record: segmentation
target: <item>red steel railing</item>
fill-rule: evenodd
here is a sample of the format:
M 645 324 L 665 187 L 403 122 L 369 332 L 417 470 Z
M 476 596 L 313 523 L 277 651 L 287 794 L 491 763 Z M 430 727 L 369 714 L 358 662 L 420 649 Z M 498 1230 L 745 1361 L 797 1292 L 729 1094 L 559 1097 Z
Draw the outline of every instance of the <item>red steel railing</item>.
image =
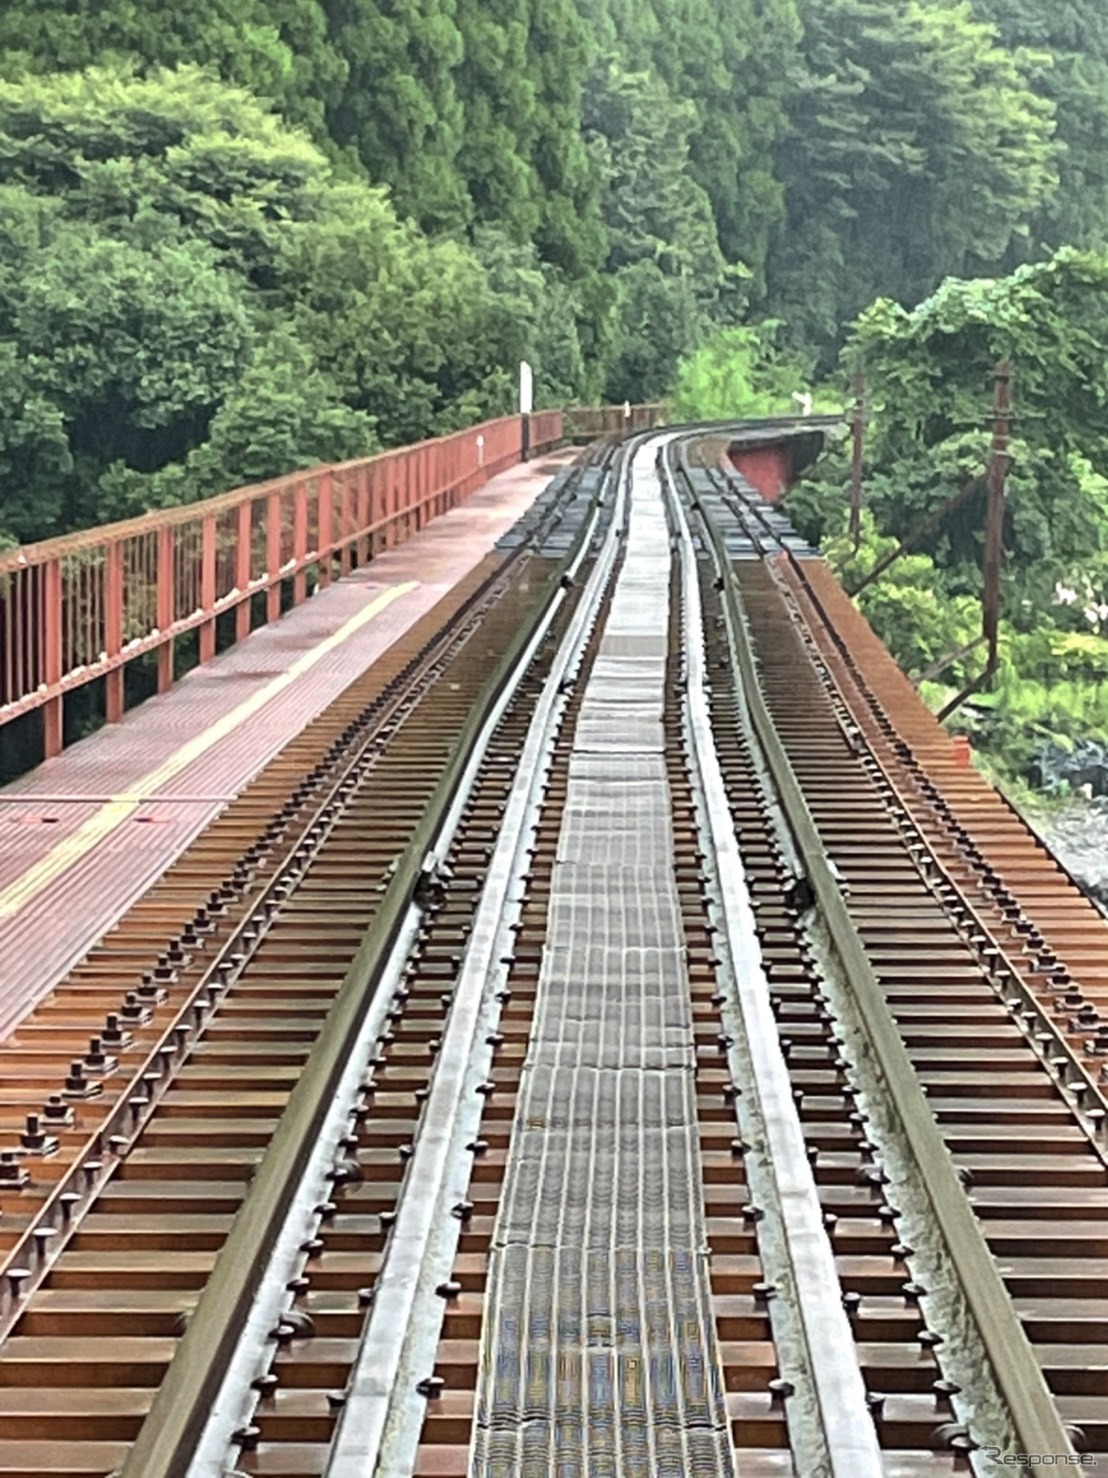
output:
M 216 654 L 216 618 L 233 611 L 235 641 L 251 631 L 253 597 L 264 592 L 266 622 L 280 615 L 283 582 L 289 581 L 294 604 L 306 598 L 309 569 L 314 566 L 321 586 L 410 536 L 522 457 L 522 421 L 512 416 L 366 459 L 315 468 L 197 502 L 0 553 L 0 726 L 41 707 L 45 758 L 61 752 L 64 695 L 103 677 L 107 722 L 118 721 L 124 710 L 124 667 L 138 657 L 154 652 L 159 692 L 173 683 L 175 639 L 196 629 L 202 663 Z M 570 429 L 559 410 L 530 416 L 530 451 L 549 450 L 570 435 L 604 434 L 618 425 L 652 425 L 660 418 L 661 407 L 634 407 L 628 417 L 621 407 L 573 413 Z
M 600 407 L 568 407 L 563 413 L 564 436 L 566 440 L 594 440 L 652 428 L 663 420 L 666 408 L 662 402 L 634 405 L 629 404 Z

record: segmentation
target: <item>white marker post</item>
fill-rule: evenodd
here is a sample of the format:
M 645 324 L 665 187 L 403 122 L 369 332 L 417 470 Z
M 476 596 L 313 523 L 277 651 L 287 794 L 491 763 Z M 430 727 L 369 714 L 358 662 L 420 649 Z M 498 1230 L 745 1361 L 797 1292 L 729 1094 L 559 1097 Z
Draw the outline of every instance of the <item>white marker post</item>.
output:
M 523 461 L 529 460 L 530 450 L 530 418 L 533 408 L 533 369 L 527 361 L 521 361 L 519 375 L 519 395 L 521 422 L 521 452 Z

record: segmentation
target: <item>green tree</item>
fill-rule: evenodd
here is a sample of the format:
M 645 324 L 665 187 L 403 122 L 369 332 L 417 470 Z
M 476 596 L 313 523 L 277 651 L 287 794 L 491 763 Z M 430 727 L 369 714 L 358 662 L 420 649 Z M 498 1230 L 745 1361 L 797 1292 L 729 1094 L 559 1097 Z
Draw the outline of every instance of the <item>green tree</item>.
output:
M 882 579 L 867 587 L 858 601 L 862 610 L 907 675 L 918 678 L 929 668 L 962 651 L 980 633 L 980 604 L 970 596 L 941 597 L 942 582 L 933 560 L 924 554 L 903 555 Z M 825 556 L 848 585 L 856 583 L 897 546 L 895 538 L 878 534 L 871 511 L 865 510 L 862 517 L 861 538 L 858 549 L 844 532 L 827 543 Z M 946 674 L 961 682 L 967 673 L 960 660 L 946 669 Z
M 1108 390 L 1103 374 L 1103 346 L 1108 340 L 1108 256 L 1065 249 L 1046 262 L 1028 264 L 1002 279 L 951 280 L 911 312 L 882 299 L 863 313 L 851 333 L 846 356 L 848 365 L 865 367 L 875 396 L 883 405 L 875 451 L 880 460 L 945 443 L 971 426 L 981 426 L 992 368 L 1001 357 L 1014 363 L 1021 433 L 1032 447 L 1064 458 L 1079 452 L 1094 466 L 1108 466 L 1108 427 L 1103 419 Z
M 491 291 L 484 269 L 471 251 L 455 241 L 430 242 L 410 223 L 398 222 L 384 194 L 351 185 L 332 190 L 323 220 L 291 225 L 285 233 L 281 288 L 275 310 L 312 350 L 317 362 L 339 389 L 346 405 L 373 416 L 386 444 L 403 444 L 478 419 L 483 413 L 510 411 L 523 328 Z
M 879 293 L 909 304 L 926 295 L 944 275 L 998 262 L 1056 186 L 1051 106 L 1030 84 L 1039 59 L 1000 46 L 994 29 L 973 19 L 967 4 L 894 4 L 887 0 L 801 0 L 803 64 L 789 98 L 792 132 L 779 152 L 780 175 L 786 194 L 786 218 L 771 252 L 770 303 L 797 343 L 835 344 L 842 326 Z
M 617 400 L 661 397 L 670 386 L 678 361 L 693 350 L 717 324 L 735 321 L 745 306 L 745 269 L 727 263 L 720 250 L 709 198 L 689 173 L 691 138 L 697 120 L 692 104 L 674 104 L 663 81 L 647 73 L 628 73 L 612 58 L 599 62 L 591 83 L 585 121 L 588 138 L 603 184 L 601 204 L 608 240 L 607 270 L 614 275 L 616 298 L 613 349 L 606 379 L 606 395 Z
M 1108 256 L 1068 250 L 995 280 L 950 280 L 913 311 L 882 299 L 862 315 L 849 339 L 847 366 L 865 366 L 873 418 L 866 465 L 867 533 L 858 561 L 840 535 L 845 523 L 846 459 L 841 453 L 789 495 L 788 508 L 807 534 L 818 521 L 828 554 L 843 563 L 848 577 L 871 568 L 877 556 L 965 487 L 972 492 L 915 551 L 865 592 L 862 607 L 903 665 L 917 673 L 957 644 L 943 623 L 969 616 L 980 597 L 985 495 L 981 482 L 989 454 L 990 372 L 1001 357 L 1011 361 L 1016 415 L 1003 536 L 1003 660 L 994 713 L 978 735 L 1011 767 L 1030 775 L 1037 732 L 1048 732 L 1051 694 L 1058 702 L 1058 732 L 1077 737 L 1104 709 L 1086 688 L 1099 677 L 1105 646 L 1101 616 L 1108 562 L 1108 481 L 1096 470 L 1108 464 L 1103 346 L 1108 336 Z M 965 666 L 952 668 L 943 681 L 958 682 Z
M 59 228 L 45 246 L 16 266 L 20 280 L 19 296 L 0 326 L 9 358 L 5 386 L 11 398 L 0 418 L 6 472 L 1 518 L 6 528 L 22 540 L 101 520 L 105 513 L 98 492 L 98 475 L 114 458 L 147 472 L 181 456 L 206 437 L 215 410 L 235 385 L 251 354 L 252 328 L 243 295 L 203 243 L 161 243 L 144 250 L 125 242 L 103 239 L 82 225 L 71 223 Z
M 572 0 L 528 0 L 529 25 L 527 51 L 536 109 L 530 156 L 540 192 L 540 218 L 534 241 L 543 260 L 558 266 L 570 280 L 593 279 L 605 253 L 605 236 L 600 222 L 599 179 L 582 135 L 584 92 L 590 64 L 588 36 Z
M 706 330 L 702 310 L 689 277 L 665 275 L 654 262 L 643 260 L 625 268 L 617 277 L 616 322 L 612 355 L 606 373 L 605 398 L 613 402 L 663 399 L 671 386 L 677 365 L 683 357 L 693 351 Z
M 383 190 L 332 181 L 326 160 L 305 137 L 286 128 L 257 101 L 193 67 L 138 77 L 125 67 L 0 83 L 0 468 L 7 475 L 0 518 L 18 537 L 30 537 L 138 509 L 143 500 L 173 501 L 312 462 L 368 451 L 379 442 L 409 441 L 510 406 L 520 331 L 473 252 L 456 241 L 431 242 L 412 224 L 399 221 Z
M 99 479 L 102 517 L 124 518 L 149 507 L 171 506 L 283 475 L 296 468 L 363 456 L 377 448 L 372 418 L 343 404 L 334 385 L 303 344 L 287 331 L 277 330 L 256 351 L 253 358 L 212 419 L 206 441 L 190 450 L 185 458 L 146 475 L 124 461 L 112 462 Z
M 455 0 L 323 0 L 331 43 L 345 66 L 345 83 L 326 116 L 331 136 L 340 149 L 353 156 L 373 181 L 389 185 L 399 212 L 431 231 L 456 229 L 468 223 L 472 209 L 457 163 L 465 119 L 455 80 L 463 59 L 463 39 L 457 23 Z
M 796 409 L 791 396 L 804 381 L 799 372 L 777 357 L 774 341 L 777 325 L 770 323 L 757 326 L 735 326 L 722 330 L 680 362 L 671 398 L 674 420 L 683 422 L 789 414 Z
M 511 327 L 506 350 L 516 346 L 534 370 L 537 405 L 562 406 L 599 394 L 594 371 L 588 367 L 582 342 L 589 315 L 580 302 L 578 290 L 556 267 L 541 261 L 535 245 L 518 245 L 497 228 L 485 227 L 477 230 L 474 246 L 487 275 L 488 282 Z
M 760 288 L 764 275 L 769 236 L 783 215 L 782 192 L 775 172 L 774 150 L 788 128 L 784 100 L 789 84 L 789 66 L 801 33 L 794 0 L 641 0 L 580 0 L 581 9 L 592 29 L 598 54 L 614 53 L 624 71 L 649 71 L 658 88 L 653 105 L 664 113 L 691 105 L 688 172 L 708 196 L 721 248 L 728 258 L 747 262 Z
M 0 183 L 20 184 L 42 200 L 53 200 L 64 219 L 88 221 L 104 233 L 144 246 L 167 240 L 201 240 L 213 248 L 224 266 L 248 277 L 258 288 L 272 284 L 287 223 L 321 216 L 330 182 L 329 167 L 320 152 L 302 135 L 287 128 L 257 100 L 193 66 L 137 76 L 129 66 L 27 78 L 17 83 L 0 83 Z
M 590 89 L 584 123 L 603 177 L 601 204 L 608 237 L 608 267 L 615 271 L 641 261 L 652 261 L 666 274 L 691 276 L 706 295 L 715 290 L 726 266 L 716 236 L 710 200 L 689 174 L 690 142 L 696 119 L 691 103 L 674 104 L 663 82 L 649 73 L 628 73 L 611 60 L 597 68 Z
M 1108 246 L 1108 175 L 1103 164 L 1108 150 L 1108 14 L 1098 0 L 1056 0 L 1047 6 L 1035 0 L 973 0 L 975 13 L 994 24 L 1008 48 L 1031 48 L 1041 59 L 1032 72 L 1036 91 L 1054 103 L 1060 147 L 1058 188 L 1035 215 L 1027 251 L 1037 254 L 1068 244 L 1083 247 Z
M 318 0 L 234 0 L 233 7 L 218 0 L 179 0 L 166 8 L 132 3 L 128 0 L 5 0 L 0 74 L 14 79 L 25 70 L 47 73 L 81 70 L 97 64 L 132 61 L 143 66 L 178 66 L 192 63 L 213 68 L 223 79 L 277 102 L 288 120 L 311 128 L 318 140 L 325 138 L 324 109 L 327 101 L 336 98 L 345 76 L 345 65 L 327 42 L 325 19 Z

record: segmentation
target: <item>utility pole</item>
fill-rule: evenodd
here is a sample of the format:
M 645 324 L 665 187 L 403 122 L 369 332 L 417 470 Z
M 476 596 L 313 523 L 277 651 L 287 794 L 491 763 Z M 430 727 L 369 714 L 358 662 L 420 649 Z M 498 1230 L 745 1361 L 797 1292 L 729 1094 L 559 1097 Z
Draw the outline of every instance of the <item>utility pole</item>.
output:
M 860 371 L 854 376 L 853 385 L 855 400 L 852 425 L 853 445 L 853 456 L 850 503 L 849 529 L 855 553 L 860 544 L 860 520 L 863 492 L 862 482 L 865 428 L 865 375 Z
M 1011 364 L 1003 359 L 995 367 L 995 397 L 992 451 L 986 480 L 987 502 L 984 559 L 983 623 L 982 629 L 987 645 L 987 670 L 991 673 L 997 665 L 1000 600 L 1000 574 L 1003 546 L 1003 528 L 1007 474 L 1010 461 L 1009 448 L 1011 405 Z
M 992 450 L 984 480 L 987 494 L 983 572 L 981 641 L 986 642 L 987 654 L 984 669 L 966 684 L 958 694 L 949 700 L 936 716 L 942 722 L 958 709 L 967 698 L 984 687 L 997 668 L 1000 601 L 1000 573 L 1003 554 L 1003 529 L 1007 472 L 1010 464 L 1009 450 L 1012 370 L 1007 359 L 997 362 L 994 371 L 995 388 L 994 401 Z M 968 487 L 978 486 L 975 479 Z

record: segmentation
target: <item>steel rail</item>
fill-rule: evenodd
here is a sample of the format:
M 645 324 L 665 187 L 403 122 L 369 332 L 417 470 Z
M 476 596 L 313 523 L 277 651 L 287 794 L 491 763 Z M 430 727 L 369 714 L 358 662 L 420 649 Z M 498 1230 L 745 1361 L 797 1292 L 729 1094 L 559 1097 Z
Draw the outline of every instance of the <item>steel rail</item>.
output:
M 281 902 L 333 829 L 334 814 L 388 727 L 403 713 L 415 685 L 427 680 L 478 618 L 480 611 L 529 546 L 522 544 L 471 593 L 455 613 L 449 628 L 440 632 L 415 659 L 406 684 L 402 676 L 388 685 L 369 706 L 377 709 L 371 731 L 324 765 L 319 793 L 305 797 L 306 815 L 296 822 L 291 840 L 284 843 L 261 889 L 208 962 L 121 1089 L 105 1117 L 53 1184 L 42 1205 L 31 1215 L 12 1249 L 0 1261 L 0 1267 L 26 1267 L 18 1295 L 8 1286 L 0 1295 L 0 1339 L 4 1339 L 22 1316 L 29 1296 L 47 1277 L 54 1263 L 75 1237 L 99 1195 L 159 1107 L 175 1071 L 264 941 Z M 546 532 L 563 500 L 559 498 L 538 518 L 537 537 Z M 49 1250 L 44 1252 L 38 1241 L 49 1228 Z
M 782 1334 L 777 1341 L 779 1357 L 799 1342 L 801 1349 L 789 1351 L 800 1369 L 788 1410 L 790 1437 L 799 1472 L 824 1473 L 831 1478 L 881 1478 L 885 1470 L 830 1244 L 773 1012 L 745 876 L 713 735 L 706 686 L 703 620 L 692 536 L 669 467 L 662 466 L 662 476 L 672 522 L 677 531 L 684 596 L 685 698 L 691 761 L 700 782 L 707 839 L 720 895 L 723 933 L 732 966 L 732 1003 L 745 1044 L 743 1112 L 755 1125 L 761 1144 L 746 1156 L 749 1179 L 761 1181 L 768 1195 L 758 1205 L 776 1225 L 775 1248 L 787 1297 L 771 1304 L 771 1316 Z M 764 1269 L 774 1283 L 769 1251 L 759 1240 Z
M 296 1294 L 292 1285 L 303 1264 L 305 1241 L 317 1235 L 322 1208 L 333 1193 L 328 1174 L 342 1150 L 341 1139 L 350 1133 L 351 1119 L 361 1096 L 366 1064 L 393 1003 L 388 988 L 377 989 L 350 1051 L 337 1088 L 248 1313 L 190 1465 L 189 1478 L 224 1478 L 231 1464 L 229 1460 L 235 1433 L 248 1427 L 259 1397 L 257 1381 L 265 1376 L 268 1363 L 269 1337 L 294 1305 Z M 422 917 L 419 907 L 411 904 L 384 971 L 384 981 L 398 979 L 419 933 Z
M 531 644 L 533 626 L 521 628 L 490 673 L 415 834 L 388 883 L 377 914 L 362 941 L 287 1104 L 168 1369 L 119 1474 L 119 1478 L 184 1478 L 239 1338 L 331 1102 L 387 960 L 395 945 L 429 855 L 470 764 L 471 754 L 490 712 L 519 674 L 520 660 Z M 577 542 L 544 580 L 540 619 L 564 600 L 563 578 L 581 548 Z
M 737 581 L 719 527 L 701 514 L 722 588 L 729 637 L 748 703 L 751 720 L 804 863 L 810 883 L 887 1086 L 888 1096 L 899 1116 L 938 1227 L 972 1313 L 999 1390 L 1008 1408 L 1020 1452 L 1077 1456 L 1025 1331 L 1019 1320 L 935 1120 L 844 899 L 839 882 L 762 694 L 753 645 Z
M 1003 944 L 973 899 L 963 898 L 964 907 L 980 939 L 975 951 L 989 975 L 990 984 L 1010 1015 L 1015 1016 L 1030 1047 L 1058 1087 L 1081 1128 L 1100 1158 L 1108 1163 L 1108 1087 L 1084 1061 L 1012 961 L 1010 947 Z M 740 492 L 730 504 L 748 530 L 750 518 L 757 521 L 789 564 L 830 639 L 848 667 L 861 699 L 876 717 L 885 715 L 853 665 L 850 654 L 795 554 L 777 539 L 758 504 L 748 504 Z M 874 753 L 874 763 L 906 814 L 900 830 L 911 832 L 917 844 L 924 850 L 934 883 L 959 893 L 958 885 L 912 816 L 910 801 L 895 773 Z M 1059 864 L 1065 876 L 1078 888 L 1070 873 Z M 844 713 L 850 713 L 845 695 L 841 700 Z
M 450 1274 L 461 1224 L 450 1209 L 465 1199 L 473 1159 L 465 1147 L 477 1132 L 483 1105 L 478 1086 L 487 1078 L 493 1050 L 478 1045 L 479 1031 L 496 1032 L 497 1000 L 521 907 L 516 887 L 529 865 L 527 850 L 536 825 L 556 734 L 568 700 L 567 680 L 578 665 L 617 556 L 622 537 L 623 484 L 621 479 L 607 537 L 590 570 L 588 583 L 555 658 L 532 718 L 459 974 L 424 1117 L 369 1319 L 365 1323 L 346 1398 L 333 1437 L 326 1470 L 327 1478 L 399 1478 L 414 1466 L 425 1402 L 415 1386 L 433 1363 L 443 1311 L 442 1299 L 432 1292 Z

